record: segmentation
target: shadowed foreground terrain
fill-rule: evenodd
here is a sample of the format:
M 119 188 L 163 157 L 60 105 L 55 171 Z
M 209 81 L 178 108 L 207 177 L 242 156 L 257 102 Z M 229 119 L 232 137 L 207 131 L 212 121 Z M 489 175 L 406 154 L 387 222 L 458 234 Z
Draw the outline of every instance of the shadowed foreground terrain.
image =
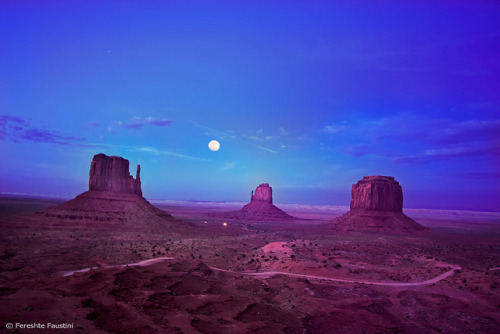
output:
M 177 333 L 410 333 L 463 332 L 496 333 L 500 327 L 500 214 L 452 211 L 406 210 L 409 216 L 430 229 L 409 234 L 355 233 L 332 233 L 325 223 L 347 211 L 341 208 L 281 205 L 282 209 L 299 220 L 295 221 L 249 221 L 234 219 L 218 220 L 209 214 L 233 210 L 234 206 L 221 204 L 216 207 L 194 203 L 160 205 L 181 224 L 189 223 L 174 233 L 167 228 L 163 231 L 135 230 L 100 227 L 75 228 L 82 220 L 45 226 L 42 214 L 37 222 L 29 212 L 42 210 L 56 202 L 33 199 L 2 198 L 0 205 L 1 248 L 0 257 L 0 322 L 4 329 L 6 323 L 21 324 L 39 323 L 72 324 L 73 328 L 51 330 L 56 332 Z M 18 329 L 18 333 L 35 332 L 29 329 Z M 82 272 L 72 271 L 93 268 Z

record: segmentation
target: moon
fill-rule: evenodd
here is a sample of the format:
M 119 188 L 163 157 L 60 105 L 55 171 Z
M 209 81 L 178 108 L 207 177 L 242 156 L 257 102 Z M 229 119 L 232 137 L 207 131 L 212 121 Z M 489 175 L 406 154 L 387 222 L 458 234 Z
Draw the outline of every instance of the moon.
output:
M 208 146 L 211 151 L 218 151 L 220 148 L 220 144 L 217 140 L 213 140 L 209 142 Z

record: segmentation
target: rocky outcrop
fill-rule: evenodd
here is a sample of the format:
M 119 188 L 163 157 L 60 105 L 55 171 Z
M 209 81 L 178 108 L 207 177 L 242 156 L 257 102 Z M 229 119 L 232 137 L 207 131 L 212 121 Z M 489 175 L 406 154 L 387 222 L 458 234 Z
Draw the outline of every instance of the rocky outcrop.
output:
M 89 190 L 106 191 L 117 193 L 122 193 L 135 194 L 142 196 L 140 177 L 140 165 L 137 166 L 136 179 L 131 176 L 129 172 L 129 161 L 121 157 L 111 156 L 111 157 L 101 153 L 94 156 L 90 166 L 89 179 Z
M 255 191 L 255 196 L 253 191 L 252 190 L 251 197 L 251 202 L 257 201 L 255 202 L 273 203 L 272 194 L 272 187 L 270 187 L 268 183 L 263 183 L 258 186 Z
M 402 188 L 398 182 L 394 180 L 394 177 L 386 176 L 366 176 L 361 180 L 352 186 L 352 195 L 350 207 L 351 210 L 360 209 L 379 211 L 402 212 L 403 204 L 403 197 Z
M 214 214 L 211 216 L 217 216 L 221 218 L 234 219 L 268 221 L 280 221 L 295 220 L 296 218 L 287 214 L 273 204 L 272 189 L 267 182 L 258 186 L 255 191 L 252 190 L 250 202 L 241 209 L 237 211 L 225 212 Z
M 403 197 L 402 188 L 398 182 L 393 177 L 376 175 L 374 176 L 366 176 L 361 180 L 352 186 L 350 209 L 348 213 L 334 219 L 329 223 L 334 230 L 339 231 L 362 231 L 385 232 L 404 232 L 424 230 L 426 228 L 414 221 L 403 213 Z
M 69 201 L 48 209 L 38 215 L 44 216 L 46 226 L 56 225 L 62 228 L 66 227 L 88 229 L 88 228 L 119 230 L 168 229 L 171 233 L 183 226 L 182 222 L 175 219 L 169 214 L 151 205 L 142 195 L 140 176 L 140 166 L 137 166 L 136 179 L 129 174 L 129 161 L 121 157 L 98 154 L 93 157 L 90 167 L 89 178 L 89 190 Z

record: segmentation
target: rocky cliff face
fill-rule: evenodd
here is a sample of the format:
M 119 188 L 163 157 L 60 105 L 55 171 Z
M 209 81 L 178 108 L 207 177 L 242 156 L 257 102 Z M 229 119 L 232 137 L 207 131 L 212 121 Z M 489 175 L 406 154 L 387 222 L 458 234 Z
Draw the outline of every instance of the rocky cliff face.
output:
M 360 209 L 379 211 L 402 212 L 403 204 L 403 195 L 401 186 L 393 177 L 387 176 L 366 176 L 361 180 L 352 186 L 352 195 L 350 207 L 351 210 Z
M 110 157 L 102 153 L 94 156 L 90 166 L 89 181 L 89 190 L 106 191 L 117 193 L 121 193 L 134 194 L 142 196 L 140 177 L 140 165 L 137 166 L 136 179 L 131 176 L 129 172 L 129 161 L 121 157 L 113 156 Z
M 273 203 L 272 194 L 272 187 L 270 187 L 268 183 L 264 183 L 262 184 L 261 184 L 256 188 L 255 193 L 252 190 L 251 198 L 251 202 L 255 202 L 254 201 L 258 202 Z
M 137 166 L 136 179 L 129 174 L 129 161 L 123 158 L 115 156 L 107 156 L 103 154 L 98 154 L 93 157 L 90 167 L 89 178 L 89 190 L 69 201 L 50 208 L 38 214 L 36 219 L 43 222 L 46 226 L 54 228 L 88 229 L 121 230 L 163 230 L 167 228 L 171 232 L 184 228 L 186 224 L 175 219 L 169 214 L 151 205 L 142 195 L 140 176 L 140 166 Z
M 366 176 L 361 180 L 352 186 L 352 193 L 350 207 L 351 210 L 347 213 L 330 221 L 333 230 L 342 232 L 353 231 L 392 232 L 400 233 L 424 230 L 427 229 L 402 213 L 403 203 L 403 197 L 402 188 L 398 182 L 392 176 Z

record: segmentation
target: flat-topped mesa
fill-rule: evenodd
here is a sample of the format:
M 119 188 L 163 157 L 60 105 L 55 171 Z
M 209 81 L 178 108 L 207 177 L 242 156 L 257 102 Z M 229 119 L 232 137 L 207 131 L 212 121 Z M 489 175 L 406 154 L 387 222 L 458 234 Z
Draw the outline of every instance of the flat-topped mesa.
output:
M 261 184 L 256 188 L 255 193 L 252 190 L 251 197 L 251 202 L 264 202 L 272 204 L 273 203 L 272 194 L 272 187 L 270 187 L 268 183 L 265 183 Z
M 359 209 L 377 211 L 402 212 L 403 206 L 403 197 L 402 188 L 399 183 L 393 178 L 395 177 L 374 175 L 375 176 L 364 176 L 364 178 L 352 186 L 352 194 L 350 206 L 351 210 Z
M 403 233 L 425 230 L 426 228 L 404 214 L 403 213 L 403 199 L 402 186 L 392 177 L 375 175 L 365 177 L 352 186 L 352 193 L 350 207 L 350 211 L 339 217 L 333 219 L 330 223 L 331 229 L 341 232 L 357 231 Z
M 116 156 L 111 156 L 111 157 L 101 153 L 94 156 L 91 163 L 89 175 L 89 190 L 106 191 L 117 193 L 123 193 L 134 194 L 142 196 L 140 176 L 140 165 L 137 166 L 136 179 L 131 176 L 129 172 L 129 160 Z

